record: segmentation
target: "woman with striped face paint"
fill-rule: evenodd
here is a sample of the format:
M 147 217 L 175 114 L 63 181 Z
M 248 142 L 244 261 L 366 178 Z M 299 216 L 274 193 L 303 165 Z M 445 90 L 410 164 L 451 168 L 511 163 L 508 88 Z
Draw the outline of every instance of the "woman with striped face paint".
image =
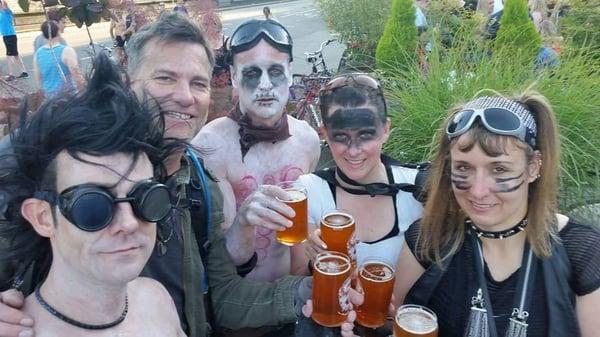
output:
M 575 222 L 557 212 L 557 198 L 559 158 L 559 138 L 555 116 L 547 100 L 538 93 L 528 92 L 513 98 L 498 96 L 480 97 L 450 111 L 439 136 L 428 184 L 428 198 L 422 219 L 407 230 L 397 275 L 396 302 L 426 305 L 437 314 L 440 336 L 499 337 L 595 336 L 600 328 L 598 318 L 600 303 L 600 256 L 597 248 L 600 243 L 600 232 L 597 228 Z

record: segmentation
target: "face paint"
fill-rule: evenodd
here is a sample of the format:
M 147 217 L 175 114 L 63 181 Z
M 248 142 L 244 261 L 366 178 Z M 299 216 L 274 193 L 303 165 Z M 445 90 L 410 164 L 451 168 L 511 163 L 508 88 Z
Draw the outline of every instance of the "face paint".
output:
M 367 128 L 369 127 L 377 129 L 379 128 L 378 117 L 375 112 L 367 108 L 347 108 L 345 109 L 338 109 L 325 118 L 324 119 L 324 123 L 327 128 L 333 130 L 352 129 Z
M 289 89 L 289 81 L 291 73 L 288 55 L 277 50 L 264 41 L 262 41 L 254 47 L 244 52 L 234 55 L 234 84 L 239 90 L 239 102 L 242 113 L 247 114 L 252 118 L 273 120 L 278 118 L 282 115 L 288 99 Z
M 466 190 L 470 189 L 471 185 L 469 185 L 466 180 L 469 177 L 460 175 L 453 173 L 451 173 L 451 181 L 455 188 L 461 190 Z
M 288 79 L 286 75 L 283 65 L 275 64 L 266 69 L 256 66 L 251 66 L 247 67 L 242 70 L 242 87 L 249 90 L 254 91 L 259 87 L 264 71 L 266 70 L 268 78 L 272 87 L 276 87 L 287 84 Z
M 499 193 L 508 193 L 513 192 L 519 189 L 525 182 L 522 178 L 524 174 L 524 171 L 519 175 L 514 177 L 500 178 L 495 178 L 496 184 L 496 188 L 492 192 Z M 514 184 L 513 181 L 520 180 L 518 183 Z

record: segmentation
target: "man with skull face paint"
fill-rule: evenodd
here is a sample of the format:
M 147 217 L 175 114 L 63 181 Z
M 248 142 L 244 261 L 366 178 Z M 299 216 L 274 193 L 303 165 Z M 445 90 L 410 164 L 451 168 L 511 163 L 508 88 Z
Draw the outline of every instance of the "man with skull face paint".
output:
M 301 245 L 290 248 L 275 241 L 275 231 L 291 226 L 291 222 L 284 217 L 293 215 L 293 210 L 275 197 L 286 199 L 286 193 L 275 185 L 279 182 L 296 180 L 300 175 L 314 170 L 320 153 L 318 135 L 306 122 L 297 120 L 284 113 L 291 82 L 292 40 L 287 30 L 278 22 L 271 20 L 248 20 L 240 25 L 231 36 L 229 48 L 233 86 L 239 91 L 239 103 L 227 117 L 219 118 L 208 124 L 201 130 L 192 143 L 208 150 L 204 159 L 209 168 L 230 186 L 224 191 L 225 207 L 231 214 L 239 210 L 230 230 L 236 233 L 237 240 L 228 240 L 227 245 L 236 263 L 244 263 L 256 252 L 258 258 L 257 265 L 246 277 L 256 280 L 272 281 L 298 269 L 291 257 L 291 250 L 304 251 Z

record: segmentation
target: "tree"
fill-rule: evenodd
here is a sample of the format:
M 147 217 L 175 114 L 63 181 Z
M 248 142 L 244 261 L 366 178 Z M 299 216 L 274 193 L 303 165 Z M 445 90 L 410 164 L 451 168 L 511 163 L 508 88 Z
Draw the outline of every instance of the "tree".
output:
M 417 46 L 417 30 L 415 23 L 416 12 L 413 0 L 393 0 L 391 11 L 390 15 L 386 23 L 383 34 L 377 46 L 376 53 L 376 61 L 379 68 L 392 70 L 397 69 L 406 69 L 410 67 L 415 63 Z
M 500 26 L 494 44 L 494 51 L 504 51 L 517 52 L 524 55 L 531 56 L 532 59 L 537 55 L 541 44 L 541 37 L 537 32 L 533 22 L 530 17 L 526 0 L 506 0 L 504 4 L 503 14 L 500 20 Z

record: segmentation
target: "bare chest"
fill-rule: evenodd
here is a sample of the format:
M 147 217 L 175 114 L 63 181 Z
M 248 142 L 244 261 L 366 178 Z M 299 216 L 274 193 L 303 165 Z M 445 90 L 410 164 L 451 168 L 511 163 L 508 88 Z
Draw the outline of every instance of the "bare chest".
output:
M 261 185 L 274 185 L 284 181 L 296 181 L 301 174 L 310 173 L 311 157 L 307 149 L 294 142 L 288 141 L 284 141 L 275 144 L 269 143 L 261 143 L 257 144 L 251 148 L 242 160 L 241 153 L 232 160 L 228 165 L 228 180 L 232 185 L 236 198 L 236 204 L 240 204 Z

